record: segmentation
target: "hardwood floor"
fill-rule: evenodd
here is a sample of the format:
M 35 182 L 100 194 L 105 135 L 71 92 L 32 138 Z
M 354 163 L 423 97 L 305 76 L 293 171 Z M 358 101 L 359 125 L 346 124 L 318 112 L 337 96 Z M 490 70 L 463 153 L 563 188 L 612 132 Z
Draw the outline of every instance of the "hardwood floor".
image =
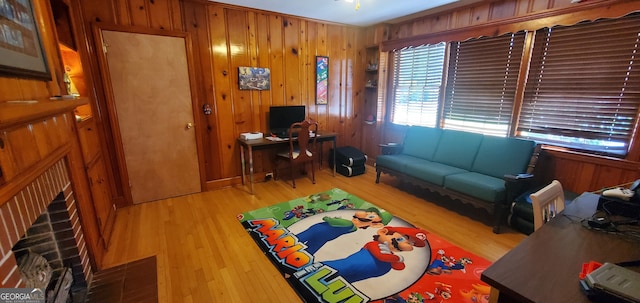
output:
M 103 263 L 109 267 L 155 255 L 158 263 L 158 278 L 159 302 L 300 302 L 299 298 L 236 220 L 236 214 L 338 187 L 377 205 L 415 225 L 437 234 L 451 242 L 491 261 L 496 260 L 520 242 L 526 236 L 505 227 L 500 235 L 493 234 L 491 226 L 455 212 L 395 187 L 395 178 L 383 174 L 380 184 L 375 184 L 375 169 L 367 166 L 367 174 L 351 178 L 344 177 L 338 174 L 334 178 L 328 168 L 316 173 L 317 184 L 312 184 L 308 178 L 302 177 L 296 180 L 297 188 L 293 189 L 288 182 L 281 180 L 255 184 L 255 195 L 250 195 L 247 188 L 240 186 L 142 204 L 118 210 L 118 214 L 108 252 Z M 485 211 L 464 207 L 459 212 L 483 213 Z

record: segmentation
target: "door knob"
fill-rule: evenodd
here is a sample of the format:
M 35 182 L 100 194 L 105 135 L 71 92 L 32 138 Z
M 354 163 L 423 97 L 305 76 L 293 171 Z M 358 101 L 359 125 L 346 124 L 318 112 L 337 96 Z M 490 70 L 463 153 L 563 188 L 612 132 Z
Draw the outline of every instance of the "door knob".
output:
M 191 129 L 193 127 L 193 123 L 190 122 L 186 124 L 186 129 Z

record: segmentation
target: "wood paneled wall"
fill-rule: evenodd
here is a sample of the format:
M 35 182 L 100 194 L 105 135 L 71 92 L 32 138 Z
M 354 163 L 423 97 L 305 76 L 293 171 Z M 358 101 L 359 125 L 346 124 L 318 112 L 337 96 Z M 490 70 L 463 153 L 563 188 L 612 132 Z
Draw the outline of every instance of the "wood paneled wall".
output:
M 211 3 L 184 1 L 184 11 L 186 30 L 194 36 L 194 48 L 200 61 L 201 92 L 199 96 L 202 104 L 210 104 L 214 109 L 213 115 L 206 116 L 199 112 L 200 121 L 206 128 L 206 172 L 208 180 L 235 178 L 240 174 L 239 149 L 236 140 L 241 132 L 267 131 L 269 105 L 306 105 L 308 116 L 319 122 L 319 130 L 339 132 L 339 146 L 348 143 L 354 119 L 357 115 L 353 84 L 359 55 L 358 50 L 362 42 L 359 34 L 362 30 L 357 28 L 316 22 L 299 18 Z M 270 67 L 271 75 L 271 89 L 262 91 L 239 90 L 238 85 L 238 66 Z M 315 105 L 315 56 L 329 56 L 329 105 Z M 265 151 L 254 155 L 257 172 L 271 170 L 272 153 Z
M 564 8 L 580 6 L 584 4 L 572 4 L 570 0 L 503 0 L 499 1 L 485 1 L 459 8 L 417 18 L 400 23 L 392 25 L 390 32 L 390 40 L 415 37 L 421 35 L 432 34 L 457 29 L 461 29 L 484 25 L 501 20 L 526 16 L 533 13 L 548 12 L 556 11 Z M 603 2 L 598 0 L 593 1 L 585 0 L 584 3 Z M 498 27 L 493 27 L 493 32 L 498 31 Z
M 578 3 L 571 3 L 571 0 L 501 0 L 497 1 L 484 1 L 458 8 L 428 15 L 391 25 L 389 33 L 389 41 L 428 41 L 433 38 L 430 43 L 444 41 L 460 41 L 475 37 L 500 35 L 505 33 L 523 30 L 535 30 L 546 26 L 561 25 L 571 25 L 584 20 L 593 20 L 604 17 L 609 18 L 619 17 L 638 10 L 639 4 L 637 0 L 583 0 Z
M 318 121 L 322 130 L 339 132 L 338 145 L 352 145 L 359 148 L 367 148 L 370 157 L 375 157 L 377 143 L 400 140 L 402 133 L 378 123 L 375 127 L 376 134 L 365 134 L 362 118 L 364 110 L 364 72 L 366 65 L 364 48 L 381 42 L 381 37 L 393 40 L 408 40 L 428 36 L 490 31 L 499 32 L 525 22 L 558 22 L 558 15 L 570 15 L 574 18 L 590 19 L 609 12 L 615 6 L 638 7 L 638 1 L 589 0 L 579 4 L 571 4 L 569 0 L 517 0 L 483 1 L 472 5 L 420 17 L 388 26 L 383 35 L 379 29 L 363 29 L 198 0 L 64 0 L 70 5 L 87 85 L 94 102 L 94 114 L 104 137 L 115 197 L 122 196 L 117 168 L 108 111 L 95 55 L 96 50 L 92 35 L 92 24 L 98 23 L 171 30 L 185 31 L 191 34 L 198 78 L 195 111 L 196 126 L 203 129 L 201 138 L 208 189 L 238 183 L 240 174 L 239 151 L 235 140 L 242 131 L 267 131 L 267 113 L 269 105 L 302 104 L 307 106 L 309 116 Z M 594 190 L 640 176 L 639 167 L 640 151 L 636 143 L 630 157 L 626 161 L 598 158 L 555 151 L 548 156 L 545 179 L 559 177 L 572 191 Z M 63 71 L 48 0 L 34 0 L 40 23 L 44 23 L 43 39 L 53 80 L 45 81 L 0 77 L 0 101 L 38 99 L 61 94 Z M 241 91 L 238 87 L 238 66 L 270 67 L 272 76 L 271 90 L 266 91 Z M 315 55 L 330 56 L 329 105 L 315 105 Z M 271 152 L 259 152 L 256 156 L 256 172 L 271 171 Z M 204 115 L 200 109 L 206 103 L 213 107 L 213 115 Z M 581 171 L 580 176 L 568 178 L 561 171 Z M 365 135 L 381 142 L 365 142 L 361 139 Z
M 338 145 L 347 145 L 357 134 L 360 124 L 353 121 L 359 118 L 359 94 L 355 92 L 354 83 L 361 78 L 363 60 L 360 53 L 363 29 L 313 21 L 301 18 L 199 0 L 157 0 L 153 1 L 135 0 L 116 0 L 102 1 L 76 0 L 86 33 L 91 33 L 93 22 L 159 29 L 177 30 L 189 32 L 192 39 L 196 69 L 198 91 L 194 108 L 196 127 L 201 127 L 205 170 L 208 189 L 240 182 L 240 160 L 239 147 L 236 140 L 242 132 L 259 131 L 266 132 L 268 128 L 267 113 L 270 105 L 307 105 L 308 116 L 319 122 L 320 129 L 339 133 Z M 240 66 L 266 67 L 271 69 L 271 89 L 262 91 L 240 90 L 238 86 L 238 70 Z M 329 56 L 329 105 L 315 105 L 315 59 L 317 55 Z M 91 58 L 90 66 L 96 88 L 96 99 L 104 122 L 107 141 L 113 142 L 108 123 L 105 113 L 109 110 L 104 95 L 95 58 Z M 256 172 L 270 172 L 273 153 L 268 151 L 261 151 L 254 154 Z M 85 35 L 89 55 L 95 43 L 90 35 Z M 204 115 L 202 108 L 206 104 L 213 108 L 212 115 Z

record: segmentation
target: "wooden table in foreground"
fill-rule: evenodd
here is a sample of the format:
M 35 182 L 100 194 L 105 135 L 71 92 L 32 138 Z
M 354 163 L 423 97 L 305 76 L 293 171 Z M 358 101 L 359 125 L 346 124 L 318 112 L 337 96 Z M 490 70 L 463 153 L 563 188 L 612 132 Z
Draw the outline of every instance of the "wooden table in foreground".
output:
M 241 149 L 240 151 L 241 155 L 242 177 L 242 184 L 246 186 L 245 173 L 246 169 L 245 156 L 245 147 L 248 151 L 250 193 L 254 195 L 254 185 L 253 150 L 276 148 L 284 146 L 288 146 L 289 142 L 288 140 L 276 141 L 269 140 L 264 138 L 248 140 L 244 140 L 238 137 L 237 141 L 239 142 Z M 322 142 L 329 141 L 333 141 L 333 156 L 335 160 L 336 140 L 337 134 L 335 133 L 318 132 L 316 142 L 320 143 L 320 167 L 322 163 Z M 333 168 L 333 174 L 335 177 L 335 165 Z
M 616 263 L 640 259 L 640 240 L 631 240 L 618 235 L 604 233 L 586 228 L 580 222 L 580 218 L 590 218 L 596 211 L 599 195 L 584 193 L 567 206 L 564 212 L 533 233 L 512 250 L 498 260 L 483 272 L 480 279 L 499 292 L 498 302 L 538 302 L 543 303 L 590 302 L 579 286 L 579 277 L 583 264 L 591 261 Z

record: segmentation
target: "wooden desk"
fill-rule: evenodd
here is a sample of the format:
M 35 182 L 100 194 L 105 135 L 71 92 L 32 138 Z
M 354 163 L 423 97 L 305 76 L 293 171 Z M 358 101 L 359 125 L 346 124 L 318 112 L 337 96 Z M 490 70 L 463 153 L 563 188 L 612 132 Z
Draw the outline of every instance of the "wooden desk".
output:
M 245 148 L 248 150 L 250 187 L 250 193 L 254 195 L 254 185 L 253 150 L 270 149 L 286 146 L 288 146 L 289 142 L 288 140 L 278 141 L 274 141 L 263 138 L 251 140 L 245 140 L 238 138 L 237 140 L 240 145 L 242 172 L 242 184 L 246 185 L 245 176 L 246 167 L 245 160 Z M 336 141 L 337 133 L 324 133 L 318 132 L 316 141 L 320 143 L 320 166 L 322 163 L 322 143 L 326 141 L 333 141 L 333 156 L 335 160 Z M 335 177 L 335 165 L 333 168 L 333 174 Z
M 594 194 L 584 193 L 567 206 L 563 214 L 555 218 L 536 231 L 482 273 L 481 279 L 499 292 L 498 302 L 540 302 L 549 303 L 556 302 L 567 303 L 590 302 L 579 286 L 579 275 L 582 269 L 582 264 L 591 261 L 615 263 L 640 259 L 640 241 L 625 239 L 620 236 L 588 229 L 580 223 L 580 218 L 589 218 L 595 213 L 599 196 Z

